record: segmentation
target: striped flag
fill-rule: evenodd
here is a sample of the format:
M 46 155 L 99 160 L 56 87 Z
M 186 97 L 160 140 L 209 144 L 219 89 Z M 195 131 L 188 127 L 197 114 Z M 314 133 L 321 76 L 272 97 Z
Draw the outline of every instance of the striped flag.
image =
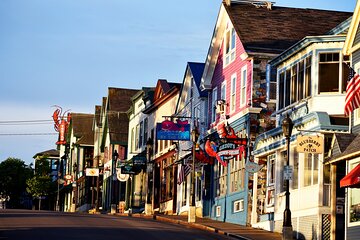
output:
M 181 167 L 177 181 L 178 186 L 179 185 L 182 184 L 185 180 L 185 179 L 187 176 L 192 170 L 191 166 L 188 164 L 184 164 L 186 165 L 181 165 Z
M 345 105 L 345 109 L 344 111 L 346 116 L 349 116 L 351 112 L 360 107 L 360 77 L 349 65 L 350 70 L 349 75 L 349 79 L 347 85 L 346 92 Z

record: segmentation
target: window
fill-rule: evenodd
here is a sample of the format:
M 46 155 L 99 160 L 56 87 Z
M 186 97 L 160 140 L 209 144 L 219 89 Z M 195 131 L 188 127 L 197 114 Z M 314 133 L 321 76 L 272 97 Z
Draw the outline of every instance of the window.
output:
M 231 112 L 235 110 L 236 98 L 236 74 L 234 74 L 233 76 L 232 74 L 231 81 L 231 88 L 230 105 L 230 110 Z
M 143 121 L 140 122 L 139 138 L 139 147 L 142 147 L 143 145 Z
M 234 213 L 242 211 L 244 211 L 244 199 L 239 199 L 241 200 L 234 201 L 233 204 L 233 211 Z
M 296 63 L 290 67 L 284 70 L 279 73 L 279 82 L 278 109 L 281 109 L 289 105 L 297 102 L 311 95 L 311 56 L 309 56 Z
M 244 106 L 246 102 L 246 90 L 247 74 L 247 66 L 246 66 L 242 68 L 241 73 L 241 84 L 240 89 L 241 87 L 240 92 L 240 100 L 241 106 Z
M 216 217 L 220 217 L 221 215 L 221 206 L 216 206 L 216 210 L 215 208 L 216 213 Z
M 131 130 L 131 149 L 130 147 L 131 151 L 131 152 L 135 152 L 135 130 L 133 127 Z
M 348 188 L 348 194 L 349 192 L 348 198 L 349 214 L 349 222 L 351 223 L 355 223 L 359 224 L 360 222 L 360 189 L 358 188 Z M 350 163 L 349 164 L 349 172 L 353 169 L 359 164 L 360 164 L 359 162 L 352 162 Z
M 222 82 L 221 87 L 221 94 L 220 99 L 225 100 L 226 100 L 226 82 L 224 82 L 226 81 Z
M 311 96 L 311 66 L 312 62 L 311 60 L 311 56 L 310 56 L 305 59 L 305 87 L 304 85 L 305 91 L 304 96 L 305 98 Z
M 289 163 L 293 166 L 293 170 L 292 185 L 292 189 L 298 189 L 298 185 L 299 163 L 299 155 L 297 151 L 296 152 L 296 148 L 292 148 L 291 153 L 292 151 L 293 156 L 292 161 L 292 163 Z
M 236 38 L 236 34 L 235 29 L 231 27 L 226 31 L 224 41 L 224 66 L 226 66 L 230 63 L 235 59 Z
M 238 156 L 237 156 L 230 160 L 230 185 L 230 191 L 232 192 L 236 192 L 244 189 L 245 166 L 245 159 L 243 155 L 241 158 Z
M 212 115 L 212 122 L 215 122 L 216 118 L 216 109 L 217 93 L 217 87 L 215 87 L 212 92 L 212 103 L 211 107 Z
M 139 134 L 140 126 L 139 123 L 136 127 L 135 138 L 135 150 L 136 150 L 140 147 L 139 144 Z
M 279 86 L 278 103 L 278 109 L 280 109 L 284 108 L 284 95 L 285 79 L 285 72 L 281 72 L 279 75 Z
M 146 117 L 144 120 L 144 139 L 143 144 L 145 145 L 147 143 L 148 137 L 148 120 Z
M 267 184 L 268 186 L 276 184 L 275 183 L 275 163 L 276 155 L 274 154 L 270 155 L 269 155 L 267 160 L 268 170 L 267 174 L 268 178 L 268 184 Z
M 285 183 L 283 171 L 281 170 L 283 170 L 287 160 L 287 151 L 282 151 L 280 154 L 279 169 L 281 169 L 280 174 L 279 192 L 281 192 L 285 191 L 284 184 Z
M 349 69 L 343 64 L 349 62 L 348 56 L 343 59 L 340 58 L 340 53 L 336 52 L 331 53 L 319 53 L 319 82 L 318 93 L 335 92 L 344 92 L 346 89 L 346 82 L 349 75 Z M 341 75 L 339 74 L 341 70 Z
M 354 125 L 356 125 L 360 124 L 360 107 L 359 109 L 355 109 L 353 113 L 354 119 Z M 360 72 L 360 63 L 356 64 L 354 70 L 357 71 L 355 72 L 359 74 Z
M 307 153 L 309 154 L 304 154 L 304 166 L 303 168 L 304 172 L 303 181 L 303 185 L 304 187 L 312 185 L 318 184 L 318 173 L 319 167 L 318 169 L 319 163 L 319 154 L 315 154 Z
M 225 167 L 219 163 L 216 166 L 215 178 L 216 196 L 222 196 L 226 194 L 226 190 L 227 186 L 226 184 L 227 174 L 227 168 L 229 167 Z
M 173 192 L 174 180 L 172 164 L 173 162 L 173 158 L 171 157 L 168 158 L 162 161 L 162 171 L 161 192 L 161 201 L 163 201 L 170 200 L 173 196 Z

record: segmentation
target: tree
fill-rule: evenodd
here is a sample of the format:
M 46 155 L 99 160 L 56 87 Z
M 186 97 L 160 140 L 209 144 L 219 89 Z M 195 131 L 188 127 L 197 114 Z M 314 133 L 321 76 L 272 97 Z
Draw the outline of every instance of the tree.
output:
M 26 181 L 27 186 L 26 191 L 31 195 L 34 197 L 39 199 L 39 210 L 41 210 L 41 199 L 50 195 L 54 193 L 56 188 L 56 183 L 52 181 L 52 179 L 50 175 L 51 173 L 51 168 L 50 163 L 48 160 L 48 156 L 44 155 L 44 156 L 39 157 L 36 159 L 35 166 L 35 175 L 31 178 Z
M 41 210 L 41 199 L 46 196 L 50 195 L 54 190 L 54 185 L 50 176 L 34 176 L 34 177 L 27 180 L 26 183 L 28 187 L 26 189 L 28 193 L 35 197 L 39 199 L 39 210 Z
M 20 208 L 24 207 L 22 204 L 22 198 L 26 191 L 26 180 L 33 176 L 33 170 L 25 164 L 25 162 L 19 159 L 15 158 L 8 158 L 0 163 L 0 195 L 5 198 L 9 199 L 9 204 L 8 202 L 9 207 L 14 208 Z

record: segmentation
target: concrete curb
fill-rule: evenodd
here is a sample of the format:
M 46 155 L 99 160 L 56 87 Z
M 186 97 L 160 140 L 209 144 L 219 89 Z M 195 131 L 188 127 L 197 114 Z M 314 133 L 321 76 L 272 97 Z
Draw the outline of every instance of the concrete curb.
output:
M 243 240 L 252 240 L 248 238 L 240 235 L 231 233 L 212 227 L 204 225 L 197 223 L 191 223 L 181 220 L 176 219 L 172 219 L 168 217 L 164 217 L 157 215 L 153 215 L 133 214 L 116 214 L 114 215 L 121 216 L 132 217 L 139 218 L 152 219 L 158 221 L 165 222 L 187 226 L 198 229 L 215 233 L 228 236 L 236 239 Z

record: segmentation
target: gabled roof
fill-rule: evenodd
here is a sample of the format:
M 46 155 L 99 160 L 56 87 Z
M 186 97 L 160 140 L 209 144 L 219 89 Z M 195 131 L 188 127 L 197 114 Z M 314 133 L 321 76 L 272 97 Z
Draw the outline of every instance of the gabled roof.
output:
M 48 156 L 50 158 L 59 158 L 59 154 L 60 154 L 59 150 L 53 149 L 49 149 L 51 150 L 47 150 L 42 152 L 36 153 L 33 157 L 33 158 L 37 158 L 38 156 L 42 157 L 43 156 Z
M 234 3 L 230 6 L 224 5 L 227 12 L 237 32 L 246 51 L 257 52 L 262 52 L 279 53 L 288 48 L 295 43 L 306 36 L 324 35 L 336 26 L 347 19 L 352 16 L 352 13 L 346 12 L 311 9 L 294 8 L 273 6 L 271 10 L 261 7 L 255 7 L 254 5 L 241 3 L 235 4 Z
M 205 64 L 204 73 L 202 77 L 201 89 L 211 89 L 211 82 L 217 61 L 228 19 L 230 20 L 241 42 L 241 48 L 243 47 L 246 53 L 243 57 L 253 54 L 274 57 L 300 40 L 307 36 L 311 36 L 324 35 L 339 24 L 351 17 L 352 13 L 335 11 L 282 7 L 272 6 L 271 10 L 263 7 L 257 7 L 250 3 L 233 3 L 229 6 L 223 2 L 219 12 Z
M 334 134 L 334 142 L 332 148 L 332 153 L 330 157 L 331 158 L 326 161 L 329 162 L 334 162 L 347 159 L 354 155 L 355 154 L 360 155 L 360 135 L 350 134 Z
M 133 89 L 115 88 L 109 87 L 108 90 L 108 110 L 112 111 L 125 112 L 130 108 L 131 104 L 131 97 L 136 94 L 139 90 Z
M 358 44 L 354 46 L 354 42 L 356 35 L 356 34 L 359 30 L 360 14 L 360 1 L 357 1 L 350 26 L 345 43 L 343 49 L 344 56 L 345 55 L 349 55 L 360 48 L 360 44 Z
M 79 138 L 79 139 L 76 143 L 76 144 L 85 145 L 93 145 L 94 143 L 94 134 L 92 126 L 94 119 L 94 114 L 75 113 L 71 113 L 71 126 L 73 130 L 73 133 L 75 137 Z
M 192 62 L 188 62 L 188 66 L 193 76 L 194 80 L 196 84 L 196 86 L 200 94 L 200 97 L 205 97 L 207 96 L 207 92 L 205 91 L 201 91 L 200 86 L 201 82 L 201 78 L 204 70 L 205 65 L 204 63 Z
M 151 112 L 161 105 L 161 104 L 165 102 L 171 97 L 179 91 L 182 85 L 183 84 L 178 83 L 170 82 L 164 79 L 159 79 L 156 86 L 152 103 L 150 105 L 146 105 L 146 107 L 143 112 L 147 114 Z

